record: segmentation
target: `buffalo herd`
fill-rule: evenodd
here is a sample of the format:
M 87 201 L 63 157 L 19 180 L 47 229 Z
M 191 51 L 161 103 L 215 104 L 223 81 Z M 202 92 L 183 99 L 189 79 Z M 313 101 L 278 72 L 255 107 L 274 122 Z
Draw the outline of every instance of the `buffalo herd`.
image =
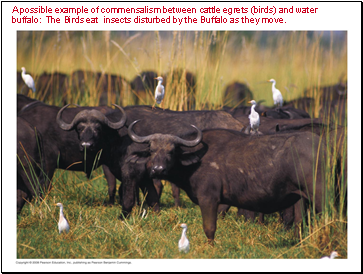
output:
M 252 219 L 259 213 L 261 223 L 265 214 L 280 212 L 284 224 L 288 227 L 293 223 L 300 223 L 307 207 L 312 204 L 317 213 L 322 212 L 326 193 L 325 163 L 328 155 L 335 166 L 337 181 L 346 180 L 347 157 L 346 152 L 346 109 L 347 91 L 339 85 L 314 90 L 314 98 L 305 97 L 285 103 L 282 107 L 268 108 L 258 104 L 255 109 L 260 115 L 259 135 L 252 134 L 248 118 L 250 107 L 243 104 L 254 97 L 247 85 L 235 82 L 225 90 L 225 106 L 218 110 L 199 110 L 175 111 L 143 105 L 122 106 L 115 104 L 111 107 L 107 106 L 108 96 L 122 97 L 127 84 L 131 87 L 137 104 L 143 103 L 148 93 L 152 94 L 155 87 L 157 74 L 152 71 L 142 72 L 129 82 L 120 76 L 92 72 L 76 71 L 69 76 L 60 73 L 44 74 L 35 77 L 39 101 L 22 95 L 23 85 L 18 81 L 17 108 L 17 208 L 18 215 L 25 203 L 51 189 L 53 175 L 56 169 L 82 171 L 89 177 L 95 168 L 102 166 L 108 184 L 109 204 L 115 204 L 116 180 L 122 181 L 118 191 L 122 210 L 119 218 L 127 218 L 135 205 L 140 189 L 146 196 L 146 202 L 156 212 L 160 210 L 160 198 L 163 188 L 162 179 L 171 182 L 176 207 L 181 205 L 179 198 L 180 189 L 184 190 L 190 199 L 201 208 L 203 228 L 209 242 L 214 242 L 218 213 L 225 214 L 231 206 L 237 207 L 239 214 Z M 196 77 L 186 70 L 176 70 L 163 76 L 171 89 L 174 83 L 186 82 L 185 97 L 191 110 L 195 105 Z M 91 80 L 102 92 L 99 99 L 100 106 L 93 107 L 72 105 L 75 94 L 71 92 L 75 86 L 81 94 L 88 89 Z M 43 103 L 49 95 L 61 98 L 62 107 Z M 311 110 L 316 108 L 320 105 L 319 113 L 328 112 L 331 117 L 311 118 Z

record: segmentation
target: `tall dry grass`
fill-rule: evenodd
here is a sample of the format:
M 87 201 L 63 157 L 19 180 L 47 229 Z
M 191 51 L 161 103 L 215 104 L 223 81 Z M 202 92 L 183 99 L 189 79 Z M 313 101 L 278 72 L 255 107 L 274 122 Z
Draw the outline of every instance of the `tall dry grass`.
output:
M 44 71 L 51 72 L 58 71 L 68 74 L 78 69 L 96 71 L 124 76 L 127 80 L 131 80 L 143 70 L 153 70 L 160 74 L 173 71 L 177 68 L 185 69 L 197 75 L 197 109 L 204 105 L 218 106 L 222 103 L 224 88 L 233 81 L 247 82 L 257 101 L 264 100 L 266 105 L 273 106 L 271 86 L 266 80 L 274 78 L 286 101 L 300 97 L 306 88 L 318 87 L 337 83 L 342 75 L 346 75 L 347 67 L 347 57 L 346 34 L 343 40 L 334 37 L 333 31 L 328 39 L 326 33 L 312 32 L 279 32 L 274 35 L 256 31 L 253 36 L 236 32 L 157 32 L 142 32 L 138 33 L 120 32 L 18 32 L 18 47 L 17 66 L 19 70 L 23 66 L 33 73 L 39 74 Z M 185 86 L 179 83 L 171 88 L 167 86 L 165 101 L 167 107 L 173 109 L 186 109 L 180 97 L 185 97 Z M 96 101 L 94 86 L 89 100 Z M 116 46 L 110 40 L 118 44 L 123 52 Z M 133 104 L 131 99 L 124 104 Z
M 325 32 L 280 32 L 274 33 L 222 32 L 216 31 L 164 32 L 160 31 L 148 32 L 44 32 L 18 32 L 17 68 L 24 66 L 31 72 L 38 75 L 45 71 L 49 73 L 57 71 L 69 74 L 78 69 L 124 76 L 129 81 L 144 70 L 155 70 L 158 74 L 171 73 L 178 69 L 194 73 L 197 78 L 195 109 L 216 109 L 223 105 L 224 88 L 232 81 L 246 82 L 252 91 L 256 101 L 265 100 L 265 105 L 273 105 L 271 86 L 266 80 L 274 78 L 286 101 L 301 97 L 305 89 L 310 88 L 308 95 L 316 97 L 318 88 L 322 86 L 336 84 L 347 71 L 347 42 L 346 32 L 342 40 L 332 32 L 327 40 Z M 188 221 L 187 216 L 195 216 L 199 231 L 193 234 L 193 241 L 203 245 L 205 239 L 200 222 L 200 213 L 185 196 L 185 208 L 179 210 L 171 209 L 173 203 L 169 189 L 162 201 L 167 208 L 159 215 L 150 215 L 148 222 L 139 218 L 140 207 L 136 208 L 130 221 L 122 224 L 117 223 L 118 208 L 106 209 L 101 206 L 107 196 L 106 184 L 98 170 L 90 183 L 81 174 L 62 171 L 53 176 L 54 188 L 43 201 L 38 197 L 22 214 L 18 223 L 18 257 L 81 258 L 147 258 L 171 258 L 180 257 L 166 239 L 176 238 L 175 223 Z M 188 258 L 237 258 L 241 257 L 280 258 L 316 258 L 337 248 L 345 257 L 347 253 L 346 166 L 337 164 L 335 160 L 339 154 L 343 162 L 347 159 L 347 130 L 342 134 L 323 135 L 321 142 L 343 143 L 342 147 L 335 145 L 328 153 L 324 169 L 327 190 L 323 213 L 318 216 L 309 211 L 312 218 L 308 218 L 298 244 L 290 232 L 283 232 L 275 222 L 276 216 L 264 227 L 229 217 L 217 231 L 217 248 L 213 250 L 196 249 Z M 58 251 L 42 241 L 42 233 L 36 232 L 42 227 L 49 231 L 56 225 L 55 210 L 48 205 L 56 201 L 66 201 L 72 207 L 71 220 L 76 230 L 62 243 L 71 249 Z M 184 80 L 166 82 L 165 107 L 175 110 L 188 110 L 188 88 Z M 82 96 L 77 89 L 68 88 L 67 92 L 79 105 L 97 105 L 102 89 L 91 79 L 87 81 L 88 91 Z M 119 102 L 109 96 L 109 103 L 134 104 L 133 92 L 127 84 Z M 166 246 L 156 253 L 145 241 L 153 236 L 150 230 L 161 237 L 159 241 L 148 244 Z M 148 90 L 143 103 L 153 104 L 153 90 Z M 49 232 L 47 236 L 49 241 L 61 244 L 57 234 Z M 28 231 L 33 231 L 37 236 L 29 242 L 26 236 Z M 103 241 L 108 250 L 94 243 L 95 239 Z M 312 111 L 318 118 L 321 105 Z M 52 98 L 55 104 L 62 105 L 60 98 Z M 165 222 L 175 225 L 168 229 L 164 228 Z M 337 169 L 341 169 L 340 177 L 335 176 Z M 102 214 L 93 221 L 93 214 Z M 228 241 L 236 236 L 239 241 Z M 336 196 L 336 186 L 340 195 Z M 233 233 L 227 227 L 233 227 Z

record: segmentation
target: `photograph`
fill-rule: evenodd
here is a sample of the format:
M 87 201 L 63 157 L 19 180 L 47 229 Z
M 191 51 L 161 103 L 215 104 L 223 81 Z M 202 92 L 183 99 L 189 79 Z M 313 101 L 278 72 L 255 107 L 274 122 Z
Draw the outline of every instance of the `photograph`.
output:
M 361 42 L 356 27 L 345 23 L 338 28 L 331 11 L 345 11 L 341 4 L 302 2 L 233 2 L 229 3 L 183 2 L 78 2 L 66 4 L 61 2 L 7 2 L 2 11 L 6 24 L 2 23 L 2 126 L 4 138 L 2 142 L 2 235 L 9 250 L 2 257 L 4 271 L 56 271 L 60 270 L 89 271 L 165 271 L 203 271 L 289 271 L 296 266 L 294 259 L 306 259 L 299 270 L 335 270 L 359 267 L 356 260 L 361 257 L 361 187 L 359 183 L 348 186 L 348 181 L 361 180 L 361 104 L 361 57 Z M 348 104 L 348 77 L 352 90 Z

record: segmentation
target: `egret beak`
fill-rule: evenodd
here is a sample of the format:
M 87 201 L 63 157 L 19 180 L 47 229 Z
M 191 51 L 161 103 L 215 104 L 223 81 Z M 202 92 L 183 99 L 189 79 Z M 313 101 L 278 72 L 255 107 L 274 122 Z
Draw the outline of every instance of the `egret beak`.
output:
M 248 103 L 251 103 L 251 101 L 248 101 Z

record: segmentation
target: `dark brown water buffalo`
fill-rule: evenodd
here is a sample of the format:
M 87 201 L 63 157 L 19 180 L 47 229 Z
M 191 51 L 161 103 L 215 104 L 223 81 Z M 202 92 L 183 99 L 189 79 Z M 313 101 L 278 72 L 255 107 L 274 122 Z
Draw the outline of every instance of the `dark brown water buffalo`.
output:
M 212 127 L 227 128 L 238 130 L 242 129 L 243 125 L 229 114 L 223 111 L 187 111 L 183 112 L 179 111 L 163 110 L 159 108 L 152 109 L 150 106 L 129 106 L 124 109 L 127 115 L 126 127 L 136 120 L 141 119 L 145 122 L 142 127 L 138 128 L 139 124 L 135 128 L 146 134 L 150 134 L 155 132 L 166 133 L 172 132 L 178 136 L 190 131 L 189 123 L 193 123 L 204 129 Z M 135 196 L 134 189 L 129 190 L 124 174 L 128 174 L 127 167 L 124 167 L 125 163 L 125 158 L 129 156 L 129 146 L 132 142 L 129 137 L 126 129 L 120 129 L 117 136 L 111 132 L 102 138 L 108 138 L 108 141 L 100 143 L 97 139 L 106 133 L 99 131 L 94 131 L 86 141 L 79 132 L 79 128 L 74 126 L 74 130 L 78 132 L 78 140 L 80 146 L 85 142 L 93 142 L 103 146 L 103 151 L 109 151 L 113 155 L 107 159 L 102 158 L 102 163 L 109 168 L 104 169 L 108 183 L 110 199 L 115 196 L 116 186 L 116 178 L 122 181 L 122 187 L 118 190 L 121 192 L 132 192 Z M 137 176 L 132 178 L 136 185 L 144 181 L 149 182 L 154 182 L 145 172 L 141 166 Z M 147 189 L 149 192 L 147 198 L 150 198 L 151 192 L 157 191 L 159 197 L 163 187 L 160 180 L 154 180 L 156 189 Z M 179 193 L 179 189 L 172 185 L 176 206 L 180 206 Z M 120 119 L 120 113 L 115 111 L 106 115 L 111 121 Z M 134 204 L 126 204 L 126 202 L 122 201 L 125 212 L 130 212 Z M 99 128 L 100 121 L 93 120 L 92 128 Z M 102 152 L 108 156 L 108 152 Z M 155 202 L 150 202 L 155 206 Z
M 21 94 L 17 94 L 17 114 L 19 114 L 19 113 L 23 108 L 28 107 L 35 104 L 41 103 L 43 103 L 37 100 L 33 99 Z
M 136 99 L 136 104 L 145 104 L 147 101 L 146 97 L 147 98 L 148 94 L 153 95 L 157 83 L 155 79 L 157 77 L 158 77 L 157 73 L 153 71 L 143 71 L 138 75 L 134 77 L 130 84 L 131 88 L 135 93 Z
M 54 104 L 57 103 L 58 98 L 61 98 L 61 102 L 67 102 L 67 91 L 69 87 L 68 75 L 58 72 L 48 73 L 45 72 L 34 79 L 36 84 L 36 95 L 39 100 L 42 101 Z
M 161 75 L 163 78 L 163 85 L 166 87 L 166 93 L 168 89 L 172 90 L 173 92 L 182 90 L 182 87 L 186 86 L 185 95 L 187 99 L 187 103 L 189 108 L 193 108 L 195 103 L 196 83 L 196 76 L 192 73 L 186 70 L 180 69 L 177 69 Z M 147 100 L 147 97 L 153 97 L 157 82 L 158 81 L 154 79 L 159 76 L 155 71 L 143 71 L 132 80 L 130 85 L 132 90 L 134 91 L 137 98 L 136 100 L 136 104 L 146 104 Z
M 119 102 L 122 95 L 123 96 L 127 86 L 128 86 L 128 81 L 124 77 L 117 75 L 110 74 L 90 71 L 80 70 L 72 72 L 71 77 L 72 89 L 76 90 L 83 94 L 86 92 L 90 92 L 90 90 L 97 91 L 98 97 L 98 101 L 100 105 L 106 105 L 110 102 Z
M 244 116 L 247 115 L 247 116 L 250 114 L 251 110 L 251 106 L 243 106 L 231 107 L 225 106 L 221 109 L 229 113 L 234 117 Z M 268 111 L 273 109 L 260 104 L 261 100 L 260 102 L 258 102 L 255 108 L 255 110 L 261 115 L 263 112 Z
M 303 110 L 306 112 L 310 113 L 315 107 L 315 99 L 310 97 L 304 97 L 296 99 L 289 101 L 285 101 L 283 105 L 285 107 L 293 107 L 297 109 Z
M 252 93 L 246 84 L 238 82 L 234 82 L 226 87 L 224 95 L 224 103 L 226 106 L 230 106 L 232 107 L 240 105 L 247 105 L 247 102 L 253 99 L 253 95 Z
M 163 75 L 164 80 L 166 89 L 169 89 L 174 92 L 178 92 L 184 101 L 184 105 L 184 109 L 195 109 L 196 84 L 196 76 L 192 73 L 184 69 L 179 68 L 171 70 Z
M 344 82 L 342 79 L 336 84 L 328 86 L 318 87 L 309 88 L 304 91 L 304 95 L 307 96 L 313 94 L 315 98 L 318 98 L 323 102 L 336 100 L 347 99 L 347 81 Z
M 85 142 L 82 147 L 78 140 L 79 136 L 74 130 L 65 131 L 60 128 L 56 121 L 57 115 L 61 108 L 41 103 L 25 108 L 18 117 L 22 118 L 33 125 L 42 136 L 44 151 L 45 168 L 44 169 L 47 178 L 51 179 L 56 168 L 78 171 L 84 171 L 89 178 L 92 170 L 99 165 L 94 166 L 95 162 L 95 158 L 98 152 L 98 143 L 94 144 L 90 142 Z M 105 115 L 109 112 L 114 110 L 108 107 L 78 107 L 76 108 L 70 108 L 63 111 L 61 119 L 64 123 L 69 124 L 73 127 L 77 127 L 80 134 L 86 138 L 92 130 L 87 125 L 92 121 L 98 120 L 97 128 L 92 129 L 98 132 L 104 133 L 97 141 L 102 142 L 102 136 L 112 135 L 115 129 L 122 127 L 126 119 L 123 115 L 118 116 L 119 120 L 110 122 Z M 86 111 L 87 116 L 77 115 L 81 111 Z M 102 152 L 102 157 L 107 158 L 108 156 Z M 93 116 L 95 110 L 99 111 Z M 86 148 L 86 154 L 82 149 Z M 102 161 L 97 164 L 101 165 Z
M 301 133 L 283 134 L 272 136 L 261 136 L 257 138 L 251 138 L 239 132 L 228 130 L 206 130 L 202 132 L 198 129 L 198 133 L 194 140 L 188 140 L 186 145 L 177 137 L 173 135 L 154 134 L 147 136 L 140 136 L 135 134 L 132 124 L 128 129 L 130 137 L 137 143 L 144 143 L 148 145 L 146 149 L 134 152 L 133 162 L 145 163 L 145 167 L 151 177 L 169 180 L 184 190 L 192 201 L 200 206 L 203 220 L 203 227 L 209 242 L 213 242 L 216 229 L 217 210 L 219 204 L 225 204 L 257 212 L 270 213 L 286 209 L 298 202 L 302 197 L 312 202 L 314 192 L 316 212 L 322 212 L 324 180 L 321 170 L 324 157 L 322 152 L 318 154 L 319 136 L 308 133 Z
M 322 119 L 311 119 L 307 118 L 303 119 L 274 119 L 265 117 L 260 114 L 260 122 L 259 131 L 266 135 L 285 133 L 292 133 L 297 131 L 313 133 L 319 135 L 324 135 L 323 140 L 326 140 L 325 134 L 333 131 L 337 128 L 341 128 L 330 123 L 328 124 Z M 294 210 L 294 206 L 286 213 L 282 214 L 283 221 L 287 228 L 290 228 L 292 223 L 294 222 L 293 214 Z M 245 124 L 249 123 L 248 115 L 240 111 L 232 111 L 232 115 L 241 122 Z M 242 212 L 240 210 L 239 214 L 243 213 L 244 217 L 248 219 L 256 217 L 251 213 L 245 215 L 246 211 Z M 336 164 L 340 163 L 340 156 L 331 160 Z M 246 134 L 250 134 L 250 126 L 247 126 L 243 132 Z M 329 146 L 332 148 L 338 144 L 331 141 L 329 141 Z M 227 211 L 229 207 L 228 206 L 220 207 L 220 211 Z M 299 213 L 296 220 L 300 220 L 301 210 L 299 210 Z M 259 217 L 260 223 L 263 218 L 260 215 Z M 337 174 L 338 179 L 341 175 Z M 297 234 L 297 229 L 294 233 Z
M 17 213 L 19 214 L 26 201 L 30 201 L 35 196 L 40 196 L 48 186 L 45 179 L 45 175 L 42 170 L 44 169 L 44 161 L 41 160 L 44 155 L 43 144 L 41 136 L 34 126 L 18 116 L 17 121 Z
M 286 107 L 282 107 L 269 110 L 265 111 L 261 114 L 261 116 L 270 118 L 279 119 L 298 119 L 311 118 L 309 114 L 305 111 L 300 109 L 297 109 L 293 107 L 285 106 Z
M 67 102 L 67 92 L 69 85 L 68 75 L 58 72 L 46 73 L 48 72 L 43 72 L 42 74 L 38 75 L 31 74 L 34 80 L 36 89 L 36 97 L 41 101 L 54 104 L 59 103 L 58 100 L 61 102 Z M 21 76 L 21 72 L 17 70 L 17 84 L 18 92 L 21 93 L 28 94 L 28 88 L 24 88 L 25 84 Z

